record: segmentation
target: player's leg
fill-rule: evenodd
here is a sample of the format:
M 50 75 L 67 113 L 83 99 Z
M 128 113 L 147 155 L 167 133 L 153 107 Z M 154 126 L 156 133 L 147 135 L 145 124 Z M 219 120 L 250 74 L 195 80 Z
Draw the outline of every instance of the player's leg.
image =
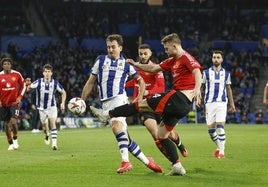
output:
M 49 137 L 50 135 L 48 123 L 49 123 L 48 121 L 48 117 L 46 111 L 42 110 L 39 110 L 40 123 L 41 123 L 43 131 L 45 135 L 44 141 L 46 145 L 50 145 L 50 137 Z
M 58 149 L 57 142 L 57 133 L 56 122 L 56 118 L 49 118 L 49 122 L 51 130 L 51 136 L 52 144 L 52 148 L 53 150 L 57 150 Z
M 57 107 L 51 107 L 48 111 L 48 118 L 51 131 L 52 148 L 53 150 L 57 150 L 58 149 L 57 142 L 57 131 L 56 124 L 57 116 L 58 110 L 57 112 Z
M 227 113 L 227 104 L 225 103 L 219 103 L 219 106 L 217 107 L 216 120 L 216 130 L 218 135 L 219 143 L 219 153 L 218 158 L 225 158 L 225 149 L 226 135 L 224 125 L 225 125 L 225 121 Z
M 117 170 L 117 173 L 123 173 L 128 171 L 132 169 L 132 165 L 130 161 L 129 162 L 128 146 L 129 142 L 128 135 L 125 127 L 124 129 L 121 120 L 126 120 L 122 117 L 120 118 L 111 118 L 111 121 L 110 121 L 113 133 L 114 133 L 118 145 L 120 156 L 121 154 L 121 162 L 120 166 Z
M 174 142 L 181 153 L 183 157 L 187 157 L 188 156 L 188 152 L 186 148 L 182 142 L 178 134 L 178 133 L 173 130 L 170 132 L 169 139 L 170 139 Z
M 217 106 L 212 104 L 213 103 L 208 103 L 205 105 L 206 111 L 206 121 L 208 129 L 208 133 L 210 137 L 210 138 L 216 145 L 216 149 L 213 154 L 214 157 L 218 157 L 219 153 L 219 141 L 218 134 L 216 130 L 216 110 Z
M 158 131 L 158 139 L 156 140 L 156 144 L 159 149 L 168 159 L 170 161 L 172 165 L 172 170 L 167 174 L 170 175 L 182 175 L 186 174 L 186 172 L 180 161 L 175 144 L 171 141 L 168 137 L 175 125 L 171 126 L 167 125 L 160 125 Z M 177 119 L 175 118 L 172 120 L 176 119 L 176 123 L 177 121 Z M 171 120 L 169 124 L 172 124 Z
M 146 112 L 147 113 L 141 113 L 141 114 L 140 118 L 143 124 L 151 135 L 153 137 L 154 141 L 157 139 L 158 127 L 158 126 L 157 122 L 155 118 L 155 114 L 154 113 L 150 113 Z
M 11 130 L 10 120 L 6 120 L 5 122 L 4 120 L 4 128 L 7 139 L 7 140 L 9 144 L 8 150 L 14 150 L 13 141 L 12 137 Z
M 225 133 L 224 124 L 223 122 L 217 122 L 216 125 L 217 123 L 216 127 L 218 135 L 219 143 L 219 153 L 218 158 L 225 158 L 225 151 L 224 153 L 225 147 L 226 137 Z
M 142 151 L 140 147 L 135 141 L 130 138 L 130 136 L 129 135 L 129 140 L 130 142 L 128 148 L 129 152 L 138 159 L 142 162 L 150 169 L 155 172 L 162 173 L 163 171 L 161 167 L 159 165 L 155 164 L 155 163 L 152 157 L 146 157 L 146 156 Z

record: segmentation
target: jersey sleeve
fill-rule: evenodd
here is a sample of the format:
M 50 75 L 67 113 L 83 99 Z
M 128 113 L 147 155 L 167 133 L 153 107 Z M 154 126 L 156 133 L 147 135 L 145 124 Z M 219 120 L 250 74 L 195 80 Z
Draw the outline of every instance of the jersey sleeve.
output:
M 30 84 L 30 88 L 32 89 L 36 89 L 38 85 L 38 83 L 40 79 L 38 79 L 36 80 Z
M 229 74 L 227 76 L 226 83 L 227 85 L 231 85 L 231 79 L 230 72 L 226 73 Z
M 101 59 L 105 57 L 102 55 L 97 57 L 93 66 L 91 70 L 91 74 L 95 75 L 95 76 L 99 74 L 99 70 Z
M 18 73 L 19 79 L 18 78 L 18 83 L 20 87 L 19 94 L 20 97 L 24 97 L 23 96 L 26 90 L 26 85 L 24 81 L 24 79 L 20 73 Z

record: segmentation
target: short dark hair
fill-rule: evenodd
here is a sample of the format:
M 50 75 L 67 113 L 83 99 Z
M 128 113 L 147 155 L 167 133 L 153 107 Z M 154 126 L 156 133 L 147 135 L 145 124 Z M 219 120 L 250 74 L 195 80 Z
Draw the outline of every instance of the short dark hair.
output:
M 1 67 L 5 61 L 9 61 L 12 65 L 13 62 L 12 59 L 8 57 L 5 57 L 1 59 Z
M 139 45 L 138 49 L 151 49 L 150 45 L 148 44 L 143 44 Z
M 212 54 L 221 54 L 222 58 L 223 56 L 223 51 L 219 50 L 214 50 Z
M 53 73 L 53 66 L 49 64 L 45 64 L 42 69 L 44 71 L 46 69 L 51 70 Z
M 110 41 L 111 42 L 115 40 L 115 42 L 116 40 L 119 46 L 123 46 L 123 37 L 121 35 L 117 34 L 111 34 L 113 35 L 109 35 L 106 39 L 106 41 Z

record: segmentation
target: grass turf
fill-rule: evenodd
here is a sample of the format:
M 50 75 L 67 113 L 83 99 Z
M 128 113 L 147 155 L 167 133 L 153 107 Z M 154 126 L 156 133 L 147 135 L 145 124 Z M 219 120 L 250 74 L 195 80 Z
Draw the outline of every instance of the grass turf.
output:
M 134 187 L 150 186 L 154 187 L 173 186 L 208 186 L 268 186 L 268 143 L 267 139 L 268 129 L 268 125 L 227 125 L 225 129 L 227 138 L 226 147 L 226 159 L 217 159 L 212 157 L 215 146 L 208 136 L 206 125 L 179 125 L 176 128 L 180 135 L 189 152 L 189 157 L 185 158 L 181 157 L 182 163 L 188 173 L 184 176 L 165 176 L 161 174 L 154 173 L 131 155 L 130 159 L 133 165 L 133 170 L 123 174 L 117 174 L 116 171 L 121 161 L 116 142 L 110 128 L 84 129 L 65 129 L 58 132 L 58 143 L 59 149 L 56 151 L 52 151 L 51 147 L 44 144 L 43 137 L 43 133 L 33 134 L 29 131 L 19 131 L 19 141 L 20 147 L 18 151 L 7 151 L 8 146 L 4 132 L 0 133 L 0 172 L 1 186 L 19 187 L 50 186 L 78 186 L 119 187 L 123 186 Z M 166 173 L 170 170 L 170 164 L 166 158 L 161 154 L 154 144 L 152 139 L 145 127 L 139 126 L 130 126 L 129 131 L 131 136 L 140 146 L 144 153 L 148 156 L 152 156 L 157 163 L 160 164 Z

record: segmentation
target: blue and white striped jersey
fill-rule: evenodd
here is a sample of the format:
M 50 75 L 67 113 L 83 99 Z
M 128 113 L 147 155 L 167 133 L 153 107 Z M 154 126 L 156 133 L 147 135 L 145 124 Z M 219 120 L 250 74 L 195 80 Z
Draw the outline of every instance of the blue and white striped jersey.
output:
M 227 94 L 226 90 L 226 86 L 227 84 L 231 84 L 231 81 L 230 72 L 226 70 L 223 68 L 218 72 L 214 71 L 213 67 L 210 67 L 210 68 L 203 71 L 203 79 L 202 83 L 205 84 L 206 87 L 205 92 L 204 103 L 219 102 L 228 102 Z
M 60 83 L 57 80 L 53 79 L 52 78 L 49 84 L 46 84 L 44 78 L 40 78 L 30 84 L 30 88 L 32 89 L 36 89 L 36 105 L 37 109 L 43 110 L 51 107 L 56 106 L 56 102 L 55 95 L 56 91 L 60 92 L 61 93 L 64 89 Z
M 126 59 L 122 56 L 118 59 L 117 60 L 113 60 L 107 55 L 102 55 L 98 57 L 97 58 L 91 72 L 94 76 L 97 76 L 99 89 L 100 101 L 104 101 L 115 96 L 122 94 L 126 94 L 125 88 L 125 84 L 128 78 L 129 77 L 133 77 L 137 75 L 137 73 L 134 67 L 125 61 Z

